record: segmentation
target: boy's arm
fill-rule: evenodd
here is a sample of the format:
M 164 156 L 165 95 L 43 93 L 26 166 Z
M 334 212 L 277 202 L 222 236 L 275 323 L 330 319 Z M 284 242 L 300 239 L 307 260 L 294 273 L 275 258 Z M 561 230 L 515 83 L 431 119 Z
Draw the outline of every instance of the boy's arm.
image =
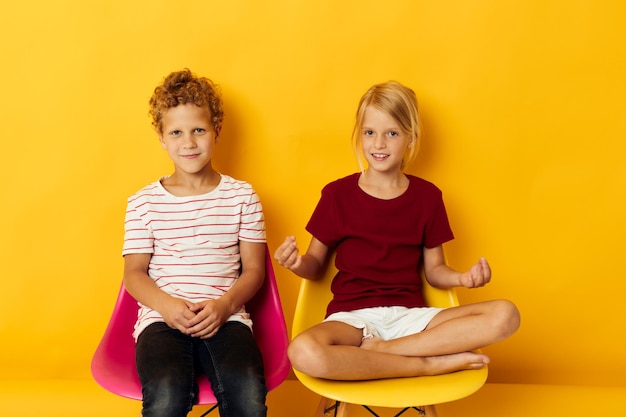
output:
M 241 261 L 241 273 L 239 277 L 230 289 L 225 294 L 221 296 L 220 300 L 226 303 L 228 307 L 228 317 L 236 312 L 256 294 L 263 284 L 266 275 L 265 260 L 265 253 L 266 247 L 265 243 L 257 243 L 242 241 L 239 242 Z
M 158 312 L 162 315 L 164 320 L 170 327 L 179 329 L 182 333 L 188 328 L 190 319 L 196 316 L 190 309 L 191 304 L 181 299 L 173 297 L 158 288 L 154 281 L 147 274 L 149 264 L 152 254 L 137 253 L 124 255 L 124 284 L 128 293 L 140 303 Z
M 329 248 L 316 238 L 312 237 L 307 251 L 304 255 L 300 255 L 296 242 L 295 237 L 291 236 L 286 238 L 284 242 L 275 252 L 275 258 L 280 265 L 290 270 L 302 278 L 314 280 L 320 279 L 323 275 L 326 269 L 328 260 Z
M 241 274 L 231 288 L 218 299 L 196 303 L 190 308 L 197 315 L 189 322 L 190 326 L 185 333 L 203 339 L 213 337 L 231 315 L 235 313 L 257 293 L 263 283 L 266 274 L 265 265 L 265 243 L 254 243 L 240 240 Z
M 424 270 L 427 280 L 433 287 L 446 289 L 461 286 L 469 288 L 474 288 L 486 285 L 491 280 L 491 270 L 486 260 L 482 258 L 466 272 L 461 273 L 451 268 L 446 264 L 442 245 L 432 248 L 423 248 L 423 255 Z

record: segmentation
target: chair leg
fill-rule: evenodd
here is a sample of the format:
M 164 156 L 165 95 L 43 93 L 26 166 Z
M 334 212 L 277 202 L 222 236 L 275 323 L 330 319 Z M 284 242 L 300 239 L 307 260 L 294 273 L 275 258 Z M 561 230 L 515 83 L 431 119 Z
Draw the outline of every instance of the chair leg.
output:
M 217 409 L 218 405 L 216 404 L 212 406 L 207 410 L 207 411 L 200 415 L 202 416 L 199 417 L 205 417 L 209 415 L 210 413 L 216 409 Z
M 333 401 L 329 399 L 324 397 L 321 397 L 318 407 L 315 413 L 314 417 L 324 417 L 332 402 Z
M 349 410 L 350 404 L 336 401 L 323 397 L 322 396 L 319 403 L 314 417 L 349 417 Z M 405 412 L 412 409 L 418 412 L 420 417 L 437 417 L 437 412 L 434 405 L 428 405 L 430 406 L 414 407 L 409 407 L 402 410 L 395 417 L 399 416 Z M 364 405 L 362 406 L 369 411 L 373 416 L 378 416 L 375 412 L 368 407 Z
M 338 402 L 328 398 L 322 397 L 318 405 L 315 415 L 315 417 L 349 417 L 349 408 L 350 404 L 341 402 Z
M 436 409 L 434 405 L 428 405 L 430 406 L 410 407 L 413 409 L 417 411 L 418 412 L 420 417 L 437 417 L 437 413 Z M 408 410 L 406 409 L 401 412 Z
M 436 409 L 434 405 L 431 405 L 422 407 L 423 408 L 425 413 L 424 416 L 427 417 L 437 417 L 437 413 Z

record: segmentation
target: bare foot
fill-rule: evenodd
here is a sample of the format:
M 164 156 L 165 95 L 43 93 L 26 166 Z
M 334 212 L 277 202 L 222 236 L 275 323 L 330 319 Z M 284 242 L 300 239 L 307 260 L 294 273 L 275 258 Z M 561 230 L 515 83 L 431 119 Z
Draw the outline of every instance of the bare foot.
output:
M 385 342 L 382 338 L 375 336 L 369 335 L 371 336 L 364 337 L 362 340 L 360 347 L 369 350 L 376 351 L 380 351 L 379 346 Z
M 422 368 L 426 375 L 439 375 L 464 370 L 481 369 L 489 363 L 489 357 L 485 355 L 472 352 L 463 352 L 455 354 L 419 358 L 423 359 Z

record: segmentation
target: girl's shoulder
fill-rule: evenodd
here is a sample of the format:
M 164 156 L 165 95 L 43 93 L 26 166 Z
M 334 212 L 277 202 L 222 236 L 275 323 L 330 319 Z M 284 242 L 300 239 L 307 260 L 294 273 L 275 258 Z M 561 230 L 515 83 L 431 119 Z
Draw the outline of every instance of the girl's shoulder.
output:
M 428 192 L 441 193 L 441 190 L 433 183 L 420 177 L 408 174 L 405 174 L 408 179 L 410 183 L 410 187 L 416 191 L 423 192 Z
M 341 191 L 349 190 L 358 187 L 358 180 L 360 175 L 361 174 L 357 172 L 341 178 L 335 180 L 329 183 L 325 186 L 323 190 L 332 191 L 336 190 Z

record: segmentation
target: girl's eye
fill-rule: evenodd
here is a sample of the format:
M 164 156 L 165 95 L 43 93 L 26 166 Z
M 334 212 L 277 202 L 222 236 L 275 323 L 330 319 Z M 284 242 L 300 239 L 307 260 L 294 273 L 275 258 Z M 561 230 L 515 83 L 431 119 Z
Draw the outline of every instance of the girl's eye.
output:
M 394 136 L 398 136 L 398 132 L 392 131 L 390 131 L 389 134 L 389 136 L 396 137 Z
M 371 136 L 373 133 L 373 131 L 371 130 L 365 130 L 364 129 L 363 134 L 367 136 Z

